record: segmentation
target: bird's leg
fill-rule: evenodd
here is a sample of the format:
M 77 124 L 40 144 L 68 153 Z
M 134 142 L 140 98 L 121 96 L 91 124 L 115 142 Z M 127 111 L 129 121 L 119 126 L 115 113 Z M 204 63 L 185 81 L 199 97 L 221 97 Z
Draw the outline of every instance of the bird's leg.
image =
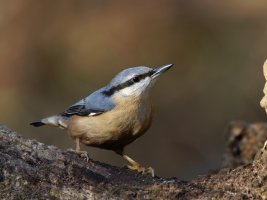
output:
M 80 157 L 84 158 L 84 159 L 87 163 L 89 161 L 89 157 L 87 151 L 82 151 L 80 145 L 80 138 L 76 137 L 75 140 L 76 146 L 75 151 Z
M 131 164 L 127 166 L 127 167 L 132 170 L 135 171 L 139 172 L 143 174 L 150 174 L 153 178 L 154 176 L 154 169 L 152 167 L 146 168 L 142 167 L 141 165 L 125 154 L 124 154 L 123 150 L 119 150 L 115 152 L 120 155 Z

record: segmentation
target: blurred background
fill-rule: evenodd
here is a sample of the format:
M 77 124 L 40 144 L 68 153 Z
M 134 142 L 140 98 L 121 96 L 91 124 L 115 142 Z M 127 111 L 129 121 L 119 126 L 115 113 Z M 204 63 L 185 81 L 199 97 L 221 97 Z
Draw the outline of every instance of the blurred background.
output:
M 127 67 L 145 65 L 152 67 L 174 62 L 174 67 L 161 77 L 153 91 L 153 96 L 156 112 L 154 122 L 148 133 L 126 148 L 127 153 L 145 166 L 153 166 L 157 175 L 169 177 L 175 176 L 185 180 L 222 166 L 225 138 L 225 129 L 231 120 L 244 120 L 248 122 L 267 121 L 267 116 L 259 104 L 264 84 L 262 65 L 267 56 L 267 2 L 263 0 L 249 0 L 221 1 L 205 0 L 199 1 L 187 0 L 107 1 L 103 0 L 57 1 L 16 0 L 10 1 L 0 0 L 0 122 L 29 138 L 36 139 L 47 144 L 55 145 L 63 149 L 74 148 L 74 143 L 61 129 L 49 127 L 34 128 L 28 125 L 31 121 L 60 112 L 76 101 L 108 83 L 115 74 Z M 92 159 L 120 166 L 127 164 L 113 152 L 86 147 Z

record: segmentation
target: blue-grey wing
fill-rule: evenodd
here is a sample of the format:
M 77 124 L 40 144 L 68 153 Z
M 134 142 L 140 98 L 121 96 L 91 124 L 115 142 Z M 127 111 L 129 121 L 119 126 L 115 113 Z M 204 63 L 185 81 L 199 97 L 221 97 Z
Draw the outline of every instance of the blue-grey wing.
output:
M 79 101 L 68 108 L 64 111 L 62 115 L 67 116 L 77 115 L 82 116 L 89 116 L 89 115 L 93 116 L 101 114 L 110 110 L 114 108 L 115 106 L 115 104 L 110 97 L 108 97 L 102 93 L 106 89 L 104 88 L 101 89 L 93 93 L 87 97 Z

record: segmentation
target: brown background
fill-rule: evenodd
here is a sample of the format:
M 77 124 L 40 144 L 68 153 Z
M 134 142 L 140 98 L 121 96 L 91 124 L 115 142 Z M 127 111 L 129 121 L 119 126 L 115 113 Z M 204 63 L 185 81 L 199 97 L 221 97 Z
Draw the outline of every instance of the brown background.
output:
M 127 148 L 127 152 L 142 164 L 154 167 L 159 176 L 176 176 L 182 179 L 187 179 L 212 169 L 220 167 L 222 163 L 224 143 L 224 130 L 230 121 L 240 119 L 251 122 L 267 120 L 266 115 L 259 105 L 264 83 L 262 72 L 262 65 L 267 55 L 267 2 L 262 0 L 252 0 L 221 1 L 205 0 L 199 1 L 185 0 L 109 1 L 100 0 L 96 1 L 59 1 L 14 0 L 8 1 L 1 0 L 0 8 L 0 122 L 30 138 L 35 138 L 48 144 L 56 145 L 63 149 L 74 147 L 73 142 L 59 129 L 48 127 L 35 129 L 27 125 L 33 120 L 60 112 L 71 104 L 106 84 L 115 74 L 126 67 L 142 65 L 155 66 L 174 62 L 175 67 L 164 75 L 153 90 L 153 97 L 157 110 L 153 125 L 147 134 Z M 87 148 L 92 158 L 117 165 L 124 165 L 123 160 L 112 152 L 91 148 Z

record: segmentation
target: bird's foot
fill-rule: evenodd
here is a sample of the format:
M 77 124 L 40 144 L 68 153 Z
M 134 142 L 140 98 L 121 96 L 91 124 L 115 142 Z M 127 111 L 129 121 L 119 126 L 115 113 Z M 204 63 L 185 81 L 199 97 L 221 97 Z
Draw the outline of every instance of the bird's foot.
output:
M 146 168 L 142 167 L 139 165 L 128 165 L 127 167 L 132 170 L 134 171 L 138 171 L 136 172 L 141 173 L 145 175 L 149 175 L 153 177 L 155 176 L 154 169 L 151 167 Z
M 87 151 L 75 151 L 80 157 L 84 159 L 84 161 L 88 162 L 89 160 L 89 156 Z
M 77 150 L 70 149 L 71 152 L 75 152 L 77 154 L 82 158 L 84 159 L 84 161 L 88 162 L 89 160 L 89 156 L 87 151 Z

